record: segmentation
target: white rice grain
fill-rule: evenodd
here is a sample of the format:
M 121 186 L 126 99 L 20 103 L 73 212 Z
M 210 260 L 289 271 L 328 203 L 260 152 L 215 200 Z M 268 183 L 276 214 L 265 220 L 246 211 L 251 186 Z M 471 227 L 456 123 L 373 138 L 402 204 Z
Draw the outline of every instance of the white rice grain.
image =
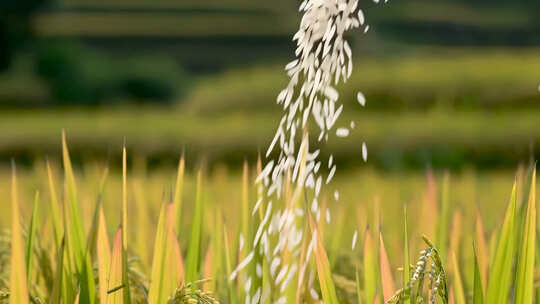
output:
M 365 107 L 366 101 L 364 94 L 362 92 L 358 92 L 357 95 L 357 99 L 358 103 L 362 106 Z
M 366 162 L 367 162 L 368 153 L 367 146 L 365 142 L 363 142 L 362 145 L 362 157 L 365 163 Z
M 326 184 L 328 184 L 332 179 L 334 175 L 336 170 L 336 166 L 334 165 L 331 170 L 326 180 Z
M 251 260 L 252 260 L 254 256 L 254 252 L 252 250 L 248 255 L 237 267 L 231 274 L 229 279 L 231 280 L 231 281 L 235 279 L 238 274 L 238 272 L 248 265 Z
M 349 134 L 349 129 L 345 128 L 338 128 L 336 131 L 336 135 L 339 137 L 347 137 Z
M 351 249 L 354 250 L 356 246 L 357 240 L 357 231 L 356 229 L 353 235 Z

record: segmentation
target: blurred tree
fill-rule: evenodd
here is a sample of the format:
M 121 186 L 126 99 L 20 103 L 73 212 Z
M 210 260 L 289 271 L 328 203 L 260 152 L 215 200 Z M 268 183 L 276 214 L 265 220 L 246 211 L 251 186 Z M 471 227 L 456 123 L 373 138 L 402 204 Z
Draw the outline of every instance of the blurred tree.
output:
M 109 104 L 113 102 L 126 102 L 168 104 L 176 97 L 182 96 L 189 88 L 191 81 L 174 59 L 166 56 L 134 56 L 114 57 L 106 52 L 89 47 L 74 41 L 50 41 L 42 46 L 37 55 L 37 74 L 49 84 L 54 97 L 55 104 L 62 105 L 76 104 L 81 105 L 92 105 Z
M 9 67 L 18 48 L 19 48 L 32 37 L 31 18 L 35 12 L 46 5 L 50 0 L 2 0 L 0 3 L 0 72 L 5 70 Z

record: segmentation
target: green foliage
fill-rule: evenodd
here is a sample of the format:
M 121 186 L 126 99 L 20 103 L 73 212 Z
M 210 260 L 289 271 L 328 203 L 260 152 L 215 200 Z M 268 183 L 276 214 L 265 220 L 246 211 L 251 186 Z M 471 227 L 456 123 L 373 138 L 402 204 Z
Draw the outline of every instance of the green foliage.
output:
M 157 103 L 166 104 L 171 102 L 173 98 L 184 95 L 189 87 L 189 81 L 176 62 L 170 58 L 161 56 L 157 58 L 130 55 L 119 59 L 77 43 L 59 42 L 52 41 L 46 44 L 37 56 L 37 74 L 47 81 L 53 91 L 53 102 L 58 102 L 59 105 L 95 105 L 108 104 L 120 100 L 141 103 Z

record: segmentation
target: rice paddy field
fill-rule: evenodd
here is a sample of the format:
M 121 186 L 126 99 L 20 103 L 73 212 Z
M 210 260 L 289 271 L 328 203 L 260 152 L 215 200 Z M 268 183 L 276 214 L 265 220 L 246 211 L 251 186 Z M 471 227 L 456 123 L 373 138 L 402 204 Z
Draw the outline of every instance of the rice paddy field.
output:
M 245 293 L 246 278 L 241 276 L 230 281 L 230 275 L 245 256 L 247 244 L 240 235 L 255 235 L 258 217 L 251 217 L 259 193 L 256 182 L 257 163 L 246 163 L 240 171 L 222 165 L 210 170 L 193 166 L 186 170 L 184 158 L 180 159 L 178 168 L 166 167 L 149 170 L 144 158 L 129 158 L 124 170 L 108 169 L 108 163 L 88 162 L 72 167 L 65 145 L 62 162 L 36 161 L 34 167 L 16 171 L 4 168 L 0 173 L 4 186 L 11 180 L 13 186 L 0 188 L 2 211 L 0 218 L 2 233 L 0 290 L 4 299 L 12 299 L 14 291 L 29 293 L 32 303 L 67 303 L 81 301 L 86 291 L 87 302 L 108 303 L 117 292 L 121 304 L 126 286 L 122 278 L 122 264 L 127 263 L 130 301 L 134 303 L 189 303 L 190 297 L 204 303 L 199 296 L 225 303 L 237 303 Z M 401 266 L 408 260 L 414 272 L 421 250 L 431 246 L 422 240 L 423 235 L 433 242 L 446 271 L 447 295 L 449 303 L 487 303 L 504 303 L 517 296 L 524 286 L 533 293 L 537 285 L 518 285 L 517 277 L 525 270 L 535 272 L 534 259 L 526 253 L 535 243 L 526 242 L 537 229 L 534 211 L 536 184 L 531 167 L 523 166 L 513 171 L 478 172 L 472 169 L 453 174 L 446 171 L 386 173 L 366 167 L 338 176 L 332 186 L 340 190 L 339 198 L 332 194 L 334 189 L 330 187 L 322 195 L 322 210 L 330 209 L 331 217 L 322 214 L 317 225 L 325 249 L 318 252 L 313 261 L 303 261 L 329 276 L 339 303 L 376 303 L 388 300 L 409 280 Z M 268 301 L 272 303 L 272 291 L 281 286 L 263 277 L 258 284 L 269 293 Z M 193 282 L 208 279 L 191 287 L 182 285 L 188 294 L 173 300 L 179 282 Z M 289 293 L 292 299 L 302 294 L 293 277 Z M 417 289 L 427 301 L 431 288 L 426 287 Z M 79 269 L 86 269 L 89 280 L 81 281 Z M 487 298 L 494 297 L 488 302 L 477 302 L 478 293 Z M 289 193 L 279 204 L 288 205 Z M 121 235 L 127 240 L 124 253 Z M 9 226 L 10 221 L 21 226 Z M 524 259 L 531 263 L 525 268 Z M 320 259 L 326 262 L 319 268 Z
M 8 32 L 0 28 L 0 235 L 0 304 L 197 304 L 240 303 L 251 304 L 506 304 L 540 304 L 540 258 L 536 201 L 539 190 L 536 172 L 540 135 L 540 55 L 535 1 L 467 4 L 454 0 L 362 3 L 355 0 L 254 1 L 242 0 L 175 1 L 123 0 L 118 2 L 77 0 L 28 0 L 11 18 L 0 17 Z

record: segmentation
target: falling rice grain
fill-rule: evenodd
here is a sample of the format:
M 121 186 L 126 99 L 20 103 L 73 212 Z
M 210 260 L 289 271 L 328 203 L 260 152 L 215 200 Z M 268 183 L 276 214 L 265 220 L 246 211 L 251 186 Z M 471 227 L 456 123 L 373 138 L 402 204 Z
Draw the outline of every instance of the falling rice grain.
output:
M 351 250 L 354 250 L 356 246 L 357 238 L 357 231 L 356 229 L 353 235 L 351 248 L 353 249 Z
M 368 153 L 366 144 L 364 141 L 362 144 L 362 157 L 365 163 L 366 162 L 367 162 Z
M 240 252 L 243 248 L 244 244 L 244 238 L 242 233 L 240 233 L 239 240 L 239 250 Z
M 326 180 L 326 184 L 328 184 L 332 179 L 334 175 L 336 170 L 336 166 L 334 165 L 331 170 Z M 367 151 L 366 153 L 366 159 L 367 157 Z
M 331 219 L 331 217 L 329 209 L 326 209 L 326 213 L 325 218 L 326 216 L 326 222 L 329 223 L 330 223 Z
M 229 279 L 231 280 L 231 281 L 235 279 L 238 274 L 238 272 L 244 268 L 252 260 L 254 256 L 254 251 L 251 251 L 248 255 L 237 267 L 231 274 Z
M 358 92 L 357 95 L 357 100 L 361 106 L 365 107 L 366 101 L 364 94 L 362 92 Z
M 338 128 L 336 131 L 336 135 L 339 137 L 347 137 L 349 134 L 349 130 L 346 128 Z
M 363 25 L 365 21 L 365 19 L 363 11 L 360 9 L 358 12 L 358 18 L 360 25 Z
M 315 300 L 318 300 L 319 298 L 319 296 L 316 290 L 312 288 L 310 288 L 310 293 L 311 297 Z

